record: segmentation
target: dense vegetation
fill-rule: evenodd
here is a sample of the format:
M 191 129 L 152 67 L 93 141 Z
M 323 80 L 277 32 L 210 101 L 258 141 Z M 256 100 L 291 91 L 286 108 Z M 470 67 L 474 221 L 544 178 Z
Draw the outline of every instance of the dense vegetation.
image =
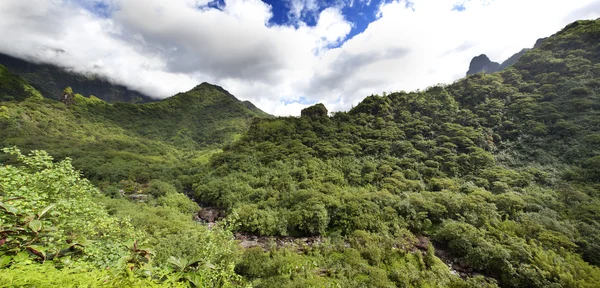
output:
M 164 285 L 298 287 L 596 287 L 600 277 L 600 21 L 576 21 L 524 54 L 515 64 L 495 74 L 475 74 L 449 85 L 441 85 L 410 93 L 396 92 L 383 96 L 372 95 L 348 112 L 338 112 L 329 117 L 323 104 L 305 109 L 301 117 L 271 118 L 218 87 L 203 83 L 190 91 L 159 102 L 140 105 L 109 103 L 76 95 L 72 106 L 39 97 L 17 98 L 0 106 L 0 140 L 3 146 L 17 145 L 25 149 L 44 149 L 61 159 L 72 156 L 74 166 L 102 189 L 103 195 L 71 169 L 69 160 L 55 163 L 42 151 L 28 158 L 11 148 L 0 171 L 0 215 L 2 232 L 0 284 L 52 286 L 76 277 L 83 285 L 134 286 Z M 240 250 L 231 237 L 234 231 L 274 237 L 297 236 L 297 245 L 277 245 L 277 238 L 256 248 Z M 211 230 L 190 220 L 199 207 L 177 191 L 185 191 L 200 204 L 216 207 L 229 216 Z M 11 78 L 9 91 L 32 91 L 20 78 Z M 121 197 L 128 194 L 143 195 L 144 203 L 135 203 Z M 320 239 L 309 246 L 301 237 Z M 22 277 L 24 271 L 37 277 Z
M 241 278 L 232 271 L 237 247 L 231 239 L 230 232 L 217 226 L 210 230 L 192 221 L 188 214 L 198 206 L 185 196 L 174 191 L 164 190 L 164 194 L 145 204 L 137 204 L 124 200 L 106 198 L 93 186 L 73 169 L 69 160 L 56 162 L 45 152 L 35 151 L 29 156 L 24 155 L 18 150 L 13 148 L 3 150 L 14 157 L 19 166 L 6 165 L 0 166 L 0 267 L 4 268 L 0 274 L 0 287 L 95 287 L 99 286 L 120 287 L 147 287 L 162 286 L 171 287 L 179 284 L 192 283 L 198 286 L 237 286 L 243 284 Z
M 0 94 L 1 96 L 0 101 L 7 101 L 16 100 L 20 101 L 25 99 L 29 97 L 35 97 L 40 98 L 42 97 L 39 92 L 32 87 L 25 81 L 19 77 L 13 74 L 4 66 L 0 65 Z
M 351 237 L 357 233 L 391 241 L 419 236 L 430 237 L 439 249 L 450 253 L 462 266 L 495 279 L 504 287 L 568 287 L 593 286 L 600 281 L 598 246 L 600 242 L 599 194 L 600 126 L 600 21 L 580 21 L 572 24 L 525 55 L 513 66 L 494 74 L 475 74 L 448 86 L 436 86 L 423 91 L 368 97 L 351 111 L 337 113 L 332 117 L 305 117 L 255 120 L 248 133 L 213 157 L 207 171 L 198 177 L 195 188 L 197 200 L 239 214 L 242 231 L 266 235 L 344 235 Z M 403 282 L 394 279 L 393 261 L 376 257 L 371 261 L 391 283 L 401 286 Z M 375 241 L 366 245 L 383 246 Z
M 171 182 L 180 190 L 192 184 L 185 176 L 194 174 L 193 170 L 207 160 L 209 155 L 218 151 L 221 144 L 230 142 L 246 131 L 251 117 L 268 115 L 257 109 L 252 110 L 220 87 L 204 83 L 185 93 L 181 93 L 162 101 L 138 105 L 123 103 L 110 104 L 93 97 L 87 98 L 77 94 L 73 95 L 76 102 L 72 105 L 66 105 L 58 101 L 36 97 L 30 97 L 23 101 L 4 102 L 0 108 L 0 143 L 4 146 L 17 146 L 24 150 L 43 149 L 59 159 L 71 156 L 75 167 L 83 172 L 85 176 L 94 182 L 105 186 L 123 180 L 131 180 L 138 183 L 145 183 L 152 179 L 159 179 Z M 69 88 L 64 93 L 72 93 Z

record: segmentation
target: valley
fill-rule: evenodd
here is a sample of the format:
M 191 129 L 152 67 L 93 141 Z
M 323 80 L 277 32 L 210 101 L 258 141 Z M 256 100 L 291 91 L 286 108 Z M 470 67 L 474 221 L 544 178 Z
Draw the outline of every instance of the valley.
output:
M 422 90 L 368 96 L 350 110 L 329 112 L 322 103 L 303 109 L 300 117 L 275 117 L 236 97 L 222 87 L 207 83 L 159 101 L 130 91 L 52 67 L 0 56 L 0 125 L 0 259 L 0 286 L 170 287 L 596 287 L 600 281 L 600 25 L 600 20 L 579 20 L 546 38 L 494 73 L 474 73 L 452 83 L 436 85 Z M 58 75 L 70 84 L 61 83 L 38 79 Z M 65 93 L 74 101 L 58 101 Z

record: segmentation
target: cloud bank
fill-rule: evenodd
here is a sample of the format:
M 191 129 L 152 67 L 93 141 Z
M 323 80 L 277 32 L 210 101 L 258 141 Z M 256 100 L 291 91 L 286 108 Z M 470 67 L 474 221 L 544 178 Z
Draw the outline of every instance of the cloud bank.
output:
M 365 1 L 339 1 L 325 9 L 318 9 L 320 2 L 313 0 L 288 0 L 290 24 L 278 25 L 269 21 L 273 16 L 272 6 L 258 0 L 225 0 L 221 6 L 207 0 L 31 0 L 2 0 L 0 4 L 0 52 L 39 62 L 52 63 L 84 73 L 97 73 L 115 82 L 157 98 L 163 98 L 187 90 L 204 81 L 220 85 L 241 99 L 251 101 L 266 112 L 278 115 L 299 115 L 301 108 L 320 101 L 333 111 L 346 110 L 368 95 L 388 91 L 420 89 L 438 83 L 449 83 L 463 76 L 472 57 L 485 52 L 493 61 L 502 61 L 523 48 L 532 46 L 538 38 L 549 36 L 574 20 L 600 18 L 600 0 L 544 0 L 381 1 L 375 20 L 361 33 L 348 37 L 355 23 L 349 22 L 341 11 L 343 7 Z M 314 26 L 303 22 L 303 14 L 314 18 Z

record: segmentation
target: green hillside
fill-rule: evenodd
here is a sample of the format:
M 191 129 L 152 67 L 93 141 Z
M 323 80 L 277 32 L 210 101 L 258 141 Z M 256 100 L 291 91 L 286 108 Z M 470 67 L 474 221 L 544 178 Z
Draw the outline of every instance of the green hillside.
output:
M 233 271 L 240 249 L 233 240 L 229 225 L 222 224 L 209 229 L 192 219 L 201 208 L 182 193 L 191 190 L 191 175 L 224 145 L 233 141 L 246 131 L 252 117 L 271 117 L 247 102 L 241 102 L 220 87 L 204 83 L 185 93 L 180 93 L 162 101 L 143 104 L 118 103 L 110 104 L 93 96 L 88 98 L 74 93 L 69 86 L 60 94 L 67 94 L 72 101 L 61 102 L 43 97 L 25 81 L 0 66 L 0 84 L 5 102 L 0 103 L 0 142 L 2 147 L 16 146 L 32 153 L 22 153 L 15 148 L 5 148 L 0 155 L 0 272 L 0 287 L 187 287 L 191 285 L 198 287 L 243 287 L 247 281 Z M 39 148 L 50 152 L 58 161 Z
M 20 101 L 25 99 L 29 97 L 42 97 L 40 93 L 32 87 L 26 81 L 19 77 L 9 72 L 7 68 L 1 65 L 0 66 L 0 94 L 1 96 L 0 101 L 10 101 L 15 100 Z
M 66 105 L 55 100 L 32 97 L 20 102 L 16 101 L 2 103 L 3 116 L 0 120 L 0 142 L 2 146 L 17 146 L 25 150 L 41 149 L 60 159 L 71 157 L 76 168 L 81 170 L 88 178 L 97 182 L 116 182 L 127 179 L 143 184 L 152 179 L 161 179 L 177 183 L 178 176 L 188 175 L 223 145 L 232 141 L 246 130 L 252 117 L 268 115 L 260 110 L 252 110 L 220 87 L 204 83 L 193 89 L 158 102 L 143 104 L 118 103 L 110 104 L 94 97 L 87 98 L 75 93 L 75 105 Z
M 331 117 L 257 119 L 244 137 L 213 157 L 206 174 L 199 177 L 195 186 L 197 200 L 240 215 L 240 230 L 263 235 L 341 235 L 349 239 L 362 238 L 356 249 L 369 265 L 354 271 L 343 285 L 358 286 L 381 281 L 379 287 L 415 285 L 397 266 L 411 256 L 410 252 L 384 250 L 385 243 L 410 242 L 413 237 L 428 237 L 441 254 L 448 255 L 463 269 L 495 278 L 502 287 L 591 287 L 600 281 L 600 253 L 599 182 L 600 136 L 600 20 L 573 23 L 526 54 L 513 66 L 499 73 L 473 75 L 449 85 L 432 87 L 424 91 L 368 97 L 349 112 L 340 112 Z M 337 265 L 324 260 L 319 266 L 336 277 Z M 344 246 L 338 246 L 337 253 L 346 253 Z M 369 268 L 378 271 L 375 277 Z
M 62 286 L 71 282 L 79 286 L 146 287 L 150 286 L 241 287 L 597 287 L 600 278 L 600 20 L 574 22 L 521 56 L 514 64 L 495 74 L 478 73 L 452 83 L 409 93 L 401 92 L 369 96 L 349 112 L 336 112 L 330 118 L 322 103 L 303 110 L 301 117 L 270 117 L 250 103 L 240 101 L 220 87 L 205 83 L 160 102 L 142 104 L 114 103 L 73 94 L 74 103 L 69 105 L 53 100 L 26 96 L 31 89 L 19 78 L 3 72 L 2 89 L 18 96 L 0 105 L 0 141 L 4 147 L 15 145 L 24 150 L 43 149 L 58 159 L 73 158 L 73 166 L 100 188 L 101 193 L 71 167 L 69 160 L 55 162 L 45 151 L 26 156 L 14 149 L 5 149 L 0 170 L 0 282 L 10 286 Z M 193 222 L 192 216 L 201 208 L 179 192 L 184 192 L 197 202 L 227 216 L 210 227 Z

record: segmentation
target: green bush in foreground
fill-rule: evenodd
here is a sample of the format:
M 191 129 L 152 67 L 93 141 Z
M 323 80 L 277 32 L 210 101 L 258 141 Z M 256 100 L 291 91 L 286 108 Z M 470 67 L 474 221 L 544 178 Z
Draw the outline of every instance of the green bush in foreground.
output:
M 56 163 L 45 151 L 33 151 L 28 157 L 15 148 L 4 148 L 4 152 L 13 156 L 18 165 L 0 165 L 0 270 L 0 286 L 5 287 L 144 287 L 190 285 L 201 287 L 235 287 L 243 284 L 242 278 L 234 273 L 234 262 L 237 249 L 230 232 L 218 227 L 209 230 L 193 221 L 190 213 L 198 206 L 183 195 L 166 188 L 164 195 L 147 204 L 137 204 L 124 199 L 107 199 L 72 167 L 69 158 Z M 197 259 L 181 268 L 184 258 Z

